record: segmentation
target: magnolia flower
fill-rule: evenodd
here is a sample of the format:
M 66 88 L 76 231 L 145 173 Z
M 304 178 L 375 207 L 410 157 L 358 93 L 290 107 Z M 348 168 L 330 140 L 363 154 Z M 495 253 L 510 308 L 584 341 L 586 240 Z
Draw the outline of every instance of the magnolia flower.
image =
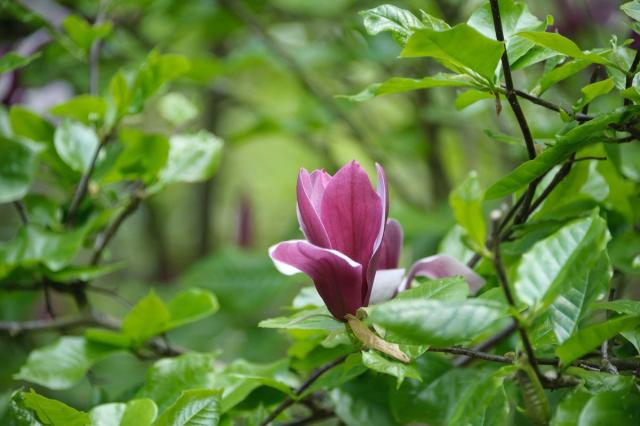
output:
M 405 279 L 403 270 L 398 267 L 403 238 L 402 228 L 398 222 L 388 218 L 388 191 L 384 171 L 381 166 L 376 164 L 378 185 L 374 190 L 365 171 L 355 160 L 342 167 L 333 177 L 323 170 L 315 170 L 310 174 L 303 168 L 299 173 L 297 187 L 297 211 L 299 224 L 307 240 L 292 240 L 279 243 L 269 248 L 269 254 L 278 270 L 285 274 L 290 275 L 302 272 L 312 279 L 319 294 L 333 316 L 342 321 L 348 313 L 354 315 L 358 309 L 391 298 L 399 291 L 409 288 L 414 277 L 420 275 L 436 278 L 461 274 L 474 289 L 482 285 L 482 279 L 466 266 L 449 256 L 442 255 L 429 257 L 416 262 Z

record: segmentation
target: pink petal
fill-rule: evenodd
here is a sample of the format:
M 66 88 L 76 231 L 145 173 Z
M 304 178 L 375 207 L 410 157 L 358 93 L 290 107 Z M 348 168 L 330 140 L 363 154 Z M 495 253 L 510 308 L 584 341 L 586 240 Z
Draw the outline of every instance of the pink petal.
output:
M 311 176 L 303 167 L 299 172 L 297 187 L 297 210 L 298 220 L 302 231 L 307 239 L 313 244 L 322 247 L 331 248 L 328 236 L 319 216 L 319 207 L 325 187 L 323 185 L 324 182 L 328 183 L 330 176 L 324 172 L 318 171 L 314 171 Z M 323 175 L 329 176 L 329 179 L 325 179 Z
M 377 304 L 393 298 L 402 284 L 405 270 L 402 268 L 397 269 L 390 269 L 378 270 L 376 273 L 369 301 L 369 304 Z
M 403 231 L 401 225 L 395 219 L 388 219 L 381 246 L 380 247 L 377 264 L 378 270 L 391 269 L 397 268 L 399 264 L 399 260 L 403 242 Z
M 279 243 L 269 248 L 269 253 L 277 269 L 284 274 L 291 275 L 302 272 L 311 277 L 320 295 L 331 313 L 339 320 L 343 321 L 346 314 L 355 315 L 357 309 L 363 306 L 362 299 L 362 266 L 343 254 L 334 250 L 319 247 L 315 246 L 304 240 L 296 240 Z
M 371 259 L 381 241 L 383 228 L 386 221 L 384 203 L 380 196 L 373 190 L 367 174 L 357 162 L 353 161 L 340 169 L 330 181 L 325 190 L 321 205 L 320 217 L 329 238 L 331 248 L 340 252 L 368 268 Z M 370 292 L 370 288 L 364 288 L 365 294 Z
M 388 191 L 388 187 L 384 170 L 380 164 L 376 163 L 377 179 L 377 192 L 384 213 L 380 218 L 380 225 L 374 244 L 371 257 L 367 266 L 367 283 L 369 284 L 367 288 L 367 293 L 363 295 L 365 302 L 368 304 L 373 287 L 376 270 L 381 269 L 388 269 L 378 265 L 384 237 L 388 214 L 389 206 Z
M 484 284 L 485 280 L 463 263 L 448 255 L 435 255 L 424 258 L 415 262 L 411 268 L 403 287 L 410 288 L 413 280 L 416 276 L 424 276 L 433 279 L 461 275 L 469 285 L 472 294 L 475 294 Z

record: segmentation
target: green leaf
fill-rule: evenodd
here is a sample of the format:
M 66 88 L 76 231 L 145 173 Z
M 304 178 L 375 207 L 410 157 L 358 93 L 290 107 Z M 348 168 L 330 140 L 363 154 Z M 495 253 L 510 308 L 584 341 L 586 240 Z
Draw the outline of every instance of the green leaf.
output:
M 586 105 L 590 104 L 593 100 L 610 92 L 614 87 L 615 83 L 612 77 L 607 79 L 590 84 L 582 88 L 581 91 L 583 95 L 573 107 L 573 111 L 579 111 Z
M 499 393 L 503 388 L 505 379 L 515 374 L 517 367 L 513 366 L 504 366 L 473 384 L 462 396 L 454 411 L 450 420 L 450 424 L 458 424 L 462 425 L 471 424 L 477 418 L 479 413 L 484 414 Z
M 124 319 L 122 325 L 122 330 L 124 334 L 132 338 L 139 345 L 151 337 L 161 333 L 166 330 L 170 320 L 170 313 L 163 301 L 152 290 L 134 306 Z
M 146 183 L 149 183 L 155 180 L 160 172 L 166 166 L 169 156 L 169 142 L 164 135 L 145 133 L 139 130 L 130 128 L 121 128 L 119 134 L 119 141 L 121 142 L 123 149 L 118 155 L 111 169 L 103 179 L 107 183 L 122 180 L 130 180 L 134 181 L 139 179 Z
M 557 340 L 561 343 L 568 339 L 577 329 L 579 323 L 593 303 L 598 297 L 605 293 L 610 279 L 612 275 L 612 269 L 606 252 L 599 256 L 599 259 L 592 268 L 585 268 L 583 276 L 574 276 L 572 280 L 572 285 L 565 289 L 549 307 L 548 315 Z M 640 309 L 638 313 L 640 316 Z
M 619 110 L 601 115 L 583 124 L 573 128 L 558 138 L 556 144 L 552 147 L 547 149 L 537 157 L 522 164 L 492 185 L 485 194 L 485 199 L 488 200 L 500 198 L 510 194 L 522 188 L 561 162 L 578 149 L 593 143 L 602 141 L 604 132 L 610 124 L 616 123 L 630 119 L 638 113 L 634 108 L 627 112 Z
M 583 389 L 579 388 L 574 390 L 560 401 L 551 420 L 551 426 L 576 426 L 576 422 L 585 405 L 593 395 Z
M 18 380 L 23 380 L 44 386 L 50 389 L 67 389 L 79 382 L 93 365 L 108 356 L 118 351 L 119 349 L 95 343 L 88 342 L 82 337 L 65 336 L 51 344 L 37 349 L 31 352 L 26 362 L 14 377 Z
M 604 341 L 612 338 L 622 331 L 633 329 L 640 324 L 640 317 L 634 316 L 622 316 L 585 328 L 581 330 L 556 348 L 556 353 L 560 360 L 561 364 L 566 365 L 597 347 Z
M 469 293 L 469 286 L 461 276 L 449 277 L 426 281 L 426 282 L 415 281 L 411 288 L 401 292 L 397 295 L 395 299 L 400 300 L 408 300 L 425 299 L 438 300 L 444 302 L 457 302 L 466 300 Z
M 175 402 L 184 390 L 207 388 L 213 388 L 215 380 L 214 362 L 216 358 L 215 354 L 188 353 L 174 358 L 161 359 L 153 364 L 147 371 L 145 381 L 137 396 L 153 399 L 157 403 L 159 411 L 162 412 Z
M 383 327 L 398 337 L 399 343 L 406 343 L 427 344 L 437 346 L 466 343 L 479 336 L 486 331 L 497 321 L 507 315 L 507 307 L 495 302 L 477 299 L 471 299 L 463 302 L 445 302 L 434 300 L 394 300 L 372 307 L 369 318 L 370 321 Z
M 543 74 L 539 82 L 532 91 L 532 94 L 539 96 L 552 86 L 581 71 L 590 65 L 590 62 L 586 60 L 576 59 L 565 63 L 550 71 Z
M 160 99 L 159 104 L 159 111 L 163 118 L 175 127 L 181 126 L 196 118 L 198 114 L 198 109 L 187 97 L 180 93 L 176 92 L 172 92 L 167 94 Z
M 198 389 L 200 390 L 190 390 L 184 391 L 177 401 L 160 416 L 154 426 L 198 426 L 202 425 L 213 426 L 217 425 L 220 418 L 220 391 L 216 390 Z
M 535 46 L 532 42 L 523 38 L 514 36 L 519 32 L 531 30 L 538 31 L 544 31 L 548 22 L 543 22 L 529 12 L 528 7 L 523 3 L 510 0 L 499 0 L 498 5 L 500 12 L 504 37 L 505 38 L 507 51 L 510 63 L 513 64 Z M 473 13 L 467 22 L 470 26 L 476 29 L 488 38 L 495 38 L 495 30 L 490 6 L 489 2 L 485 2 L 482 6 Z
M 175 328 L 193 322 L 200 320 L 215 313 L 219 308 L 218 302 L 214 294 L 206 290 L 193 288 L 178 293 L 166 306 L 170 315 L 170 321 L 168 325 L 168 329 Z
M 640 423 L 640 395 L 635 391 L 609 391 L 596 394 L 587 402 L 582 411 L 578 420 L 578 426 L 584 426 L 615 425 L 631 425 Z
M 610 238 L 605 220 L 598 216 L 597 210 L 588 217 L 571 222 L 548 237 L 536 243 L 528 252 L 523 255 L 517 270 L 517 278 L 512 285 L 519 300 L 531 307 L 537 312 L 544 310 L 561 294 L 565 296 L 563 300 L 572 297 L 570 289 L 576 285 L 576 281 L 582 280 L 595 265 Z
M 62 21 L 62 27 L 68 36 L 81 51 L 84 55 L 88 53 L 93 43 L 98 40 L 104 38 L 111 32 L 112 26 L 111 22 L 105 22 L 92 27 L 86 20 L 76 15 L 69 15 Z
M 486 237 L 486 227 L 482 205 L 483 197 L 483 193 L 478 180 L 476 171 L 472 171 L 466 179 L 457 187 L 452 191 L 449 197 L 449 202 L 451 206 L 457 222 L 466 232 L 467 236 L 475 243 L 478 248 L 484 248 Z
M 401 53 L 401 57 L 433 57 L 439 60 L 446 66 L 456 72 L 462 68 L 466 68 L 477 73 L 489 82 L 494 82 L 496 69 L 504 50 L 504 44 L 488 38 L 466 24 L 461 24 L 445 31 L 435 31 L 428 29 L 423 29 L 415 31 L 408 40 L 406 45 Z M 477 54 L 482 51 L 482 55 Z
M 585 53 L 571 40 L 557 33 L 536 31 L 537 32 L 527 31 L 517 33 L 517 36 L 527 39 L 536 44 L 553 50 L 564 55 L 588 61 L 592 63 L 611 65 L 610 62 L 600 55 L 596 53 Z
M 46 425 L 59 426 L 86 426 L 89 422 L 89 416 L 85 413 L 77 410 L 59 401 L 47 398 L 38 394 L 32 390 L 29 392 L 21 392 L 22 402 L 23 406 L 34 411 L 39 420 Z
M 633 19 L 637 21 L 640 21 L 640 3 L 638 0 L 634 0 L 623 4 L 619 8 L 626 14 Z
M 15 106 L 10 109 L 9 116 L 11 127 L 14 135 L 22 137 L 39 142 L 49 142 L 53 140 L 54 130 L 53 125 L 43 118 L 27 109 L 19 106 Z
M 72 119 L 85 124 L 89 124 L 103 121 L 107 107 L 106 101 L 99 97 L 91 95 L 80 95 L 55 106 L 50 109 L 50 111 L 54 116 Z
M 96 150 L 100 142 L 93 128 L 84 125 L 80 123 L 65 119 L 55 131 L 54 142 L 56 150 L 60 157 L 69 167 L 78 172 L 85 172 L 89 168 Z
M 335 388 L 359 376 L 367 371 L 367 367 L 365 367 L 362 361 L 362 357 L 360 353 L 356 353 L 348 356 L 345 361 L 334 367 L 325 373 L 300 395 L 301 398 L 312 393 L 317 391 Z
M 475 87 L 474 83 L 468 76 L 440 73 L 433 76 L 417 79 L 398 77 L 391 78 L 382 83 L 375 83 L 370 85 L 365 89 L 359 93 L 351 96 L 338 96 L 338 98 L 346 99 L 350 101 L 359 102 L 365 101 L 382 95 L 403 93 L 416 90 L 438 87 Z
M 279 328 L 303 330 L 327 330 L 331 331 L 344 328 L 344 324 L 334 319 L 325 306 L 315 309 L 303 310 L 288 317 L 281 317 L 273 318 L 261 321 L 257 326 L 264 328 Z
M 23 143 L 0 137 L 0 204 L 18 200 L 24 197 L 28 192 L 35 174 L 37 165 L 36 156 L 32 150 Z
M 40 56 L 40 51 L 26 57 L 21 55 L 14 52 L 8 52 L 3 55 L 0 59 L 0 74 L 6 73 L 15 69 L 24 67 L 36 59 Z
M 385 4 L 378 7 L 360 12 L 364 19 L 364 26 L 369 35 L 375 35 L 385 31 L 391 32 L 393 36 L 401 45 L 405 44 L 407 40 L 416 29 L 424 28 L 424 24 L 414 15 L 410 12 L 392 5 Z
M 482 100 L 491 99 L 496 99 L 494 94 L 489 93 L 491 92 L 471 89 L 464 92 L 460 94 L 456 97 L 455 104 L 455 109 L 459 111 L 464 109 L 473 104 Z
M 60 282 L 68 282 L 76 280 L 89 281 L 109 274 L 127 267 L 125 262 L 118 262 L 109 264 L 92 266 L 67 266 L 62 269 L 55 271 L 45 271 L 44 274 L 55 281 Z
M 347 426 L 394 426 L 398 425 L 391 413 L 387 402 L 389 393 L 394 392 L 387 383 L 372 375 L 362 375 L 329 392 L 330 401 L 337 417 L 341 423 Z
M 640 301 L 620 299 L 620 300 L 611 301 L 599 303 L 594 305 L 594 309 L 605 309 L 613 311 L 621 314 L 634 315 L 640 316 Z
M 112 403 L 100 405 L 93 408 L 89 411 L 90 422 L 90 426 L 151 426 L 155 420 L 158 410 L 154 402 L 149 399 L 136 399 L 123 403 Z
M 368 368 L 375 371 L 393 376 L 397 378 L 397 387 L 398 389 L 406 377 L 416 379 L 420 381 L 422 380 L 418 371 L 413 366 L 393 360 L 387 359 L 376 351 L 371 350 L 362 352 L 362 363 Z
M 222 152 L 223 144 L 222 140 L 207 131 L 202 130 L 198 133 L 189 135 L 175 135 L 170 138 L 170 149 L 167 164 L 161 174 L 160 179 L 162 183 L 189 182 L 191 183 L 206 180 L 214 174 L 220 162 Z
M 159 90 L 162 86 L 178 77 L 186 72 L 190 69 L 190 62 L 184 56 L 172 54 L 160 54 L 156 51 L 152 51 L 147 57 L 145 61 L 139 69 L 129 93 L 126 97 L 118 96 L 119 98 L 128 100 L 122 104 L 128 104 L 131 99 L 131 112 L 140 112 L 144 103 Z M 122 82 L 116 82 L 118 87 L 117 92 L 122 93 Z

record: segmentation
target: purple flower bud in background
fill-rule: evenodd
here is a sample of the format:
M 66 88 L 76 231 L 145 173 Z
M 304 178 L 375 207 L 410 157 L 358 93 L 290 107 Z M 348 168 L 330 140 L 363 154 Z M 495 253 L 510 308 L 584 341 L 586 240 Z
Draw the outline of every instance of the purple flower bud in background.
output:
M 483 280 L 467 267 L 449 256 L 433 256 L 416 262 L 407 279 L 403 279 L 404 269 L 398 269 L 400 253 L 403 241 L 403 233 L 400 224 L 394 220 L 387 220 L 388 210 L 388 191 L 384 170 L 377 164 L 378 190 L 374 190 L 365 171 L 355 160 L 342 167 L 333 177 L 322 170 L 316 170 L 309 174 L 304 168 L 300 171 L 297 188 L 297 205 L 298 219 L 306 240 L 295 240 L 282 242 L 271 247 L 269 253 L 277 268 L 283 273 L 289 275 L 302 272 L 311 277 L 319 294 L 332 314 L 339 320 L 344 320 L 345 314 L 355 314 L 358 308 L 389 299 L 399 291 L 410 286 L 413 277 L 420 275 L 436 278 L 445 276 L 460 275 L 466 278 L 473 288 L 481 285 Z

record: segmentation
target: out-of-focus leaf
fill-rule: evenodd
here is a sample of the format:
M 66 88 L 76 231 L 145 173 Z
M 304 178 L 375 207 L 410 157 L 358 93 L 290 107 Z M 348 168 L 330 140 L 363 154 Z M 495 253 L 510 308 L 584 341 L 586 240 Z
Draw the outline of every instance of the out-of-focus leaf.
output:
M 578 388 L 573 391 L 563 399 L 559 403 L 551 420 L 551 426 L 576 426 L 576 423 L 586 403 L 591 399 L 592 395 L 583 389 Z
M 446 66 L 456 72 L 465 68 L 475 72 L 490 82 L 494 82 L 496 69 L 504 50 L 504 44 L 488 38 L 483 35 L 473 28 L 466 24 L 460 24 L 447 31 L 435 31 L 428 29 L 417 30 L 409 38 L 405 47 L 401 53 L 401 57 L 433 57 L 439 60 Z M 477 54 L 483 52 L 482 56 Z
M 100 405 L 95 407 L 89 411 L 90 422 L 90 426 L 151 426 L 155 420 L 158 410 L 154 402 L 149 399 L 136 399 L 123 403 L 112 403 Z
M 424 28 L 424 24 L 414 15 L 410 12 L 392 5 L 385 4 L 378 7 L 360 12 L 364 19 L 364 27 L 370 35 L 375 35 L 385 31 L 391 32 L 394 38 L 403 46 L 412 33 L 417 29 Z
M 578 420 L 578 426 L 619 425 L 630 425 L 640 423 L 640 395 L 635 391 L 609 391 L 596 394 L 587 402 L 582 411 Z
M 167 306 L 170 316 L 169 328 L 175 328 L 191 322 L 197 321 L 213 314 L 219 309 L 219 304 L 214 294 L 207 290 L 192 288 L 179 293 L 168 302 Z
M 640 316 L 640 301 L 620 299 L 621 300 L 617 300 L 599 303 L 596 305 L 594 305 L 594 309 L 605 309 L 613 311 L 621 314 L 634 315 Z
M 503 305 L 489 301 L 476 299 L 472 299 L 462 302 L 444 302 L 436 300 L 393 300 L 371 308 L 369 319 L 374 323 L 379 325 L 392 332 L 398 339 L 399 343 L 427 344 L 437 346 L 443 346 L 468 342 L 479 336 L 498 320 L 507 315 L 507 307 Z
M 215 354 L 188 353 L 175 358 L 168 358 L 157 361 L 147 370 L 145 382 L 138 393 L 139 397 L 150 398 L 155 401 L 161 413 L 178 399 L 182 391 L 194 389 L 212 388 L 215 382 L 214 362 L 216 358 Z
M 573 106 L 573 110 L 577 111 L 581 110 L 584 106 L 590 103 L 597 98 L 606 94 L 610 92 L 614 88 L 615 84 L 613 78 L 607 79 L 590 84 L 582 88 L 581 91 L 584 95 Z
M 21 68 L 26 66 L 40 56 L 40 52 L 27 56 L 23 56 L 18 54 L 14 52 L 8 52 L 3 55 L 0 59 L 0 74 L 8 72 L 18 68 Z
M 529 12 L 528 7 L 522 2 L 518 2 L 511 0 L 500 0 L 498 4 L 500 12 L 504 37 L 506 42 L 506 47 L 510 63 L 513 64 L 535 46 L 531 41 L 518 37 L 513 37 L 518 33 L 522 31 L 544 31 L 548 22 L 543 22 Z M 490 6 L 489 2 L 485 2 L 482 6 L 473 13 L 467 22 L 472 27 L 476 29 L 488 38 L 495 38 L 495 30 Z
M 190 135 L 175 135 L 170 138 L 170 145 L 169 154 L 166 167 L 163 170 L 160 177 L 161 183 L 190 182 L 197 182 L 205 180 L 214 174 L 220 162 L 222 152 L 223 144 L 222 140 L 207 131 L 202 130 L 198 133 Z
M 85 124 L 89 124 L 102 121 L 106 112 L 107 106 L 105 100 L 99 97 L 91 95 L 80 95 L 55 106 L 50 109 L 50 111 L 53 115 L 64 118 L 73 119 Z
M 483 195 L 477 176 L 477 172 L 473 171 L 469 175 L 461 184 L 452 191 L 449 197 L 449 202 L 451 206 L 458 224 L 465 230 L 468 237 L 476 244 L 478 248 L 483 248 L 486 240 L 486 226 L 482 207 Z
M 393 418 L 387 403 L 388 393 L 392 391 L 387 383 L 373 376 L 367 375 L 362 375 L 331 391 L 329 396 L 335 405 L 335 411 L 336 415 L 342 422 L 348 426 L 358 426 L 362 425 L 379 426 L 393 426 L 398 424 Z
M 151 291 L 134 306 L 124 319 L 122 323 L 122 330 L 124 334 L 130 337 L 139 344 L 151 337 L 156 335 L 166 330 L 170 320 L 170 313 L 163 301 L 156 295 L 154 291 Z
M 405 378 L 413 378 L 422 381 L 418 371 L 411 365 L 406 364 L 393 360 L 388 359 L 381 355 L 377 351 L 371 350 L 362 352 L 362 363 L 368 368 L 375 371 L 393 376 L 397 378 L 397 387 L 400 387 Z
M 94 279 L 122 269 L 127 265 L 123 262 L 109 264 L 92 266 L 68 266 L 56 271 L 45 271 L 44 274 L 53 280 L 59 282 L 70 282 L 75 280 L 90 281 Z
M 612 275 L 612 269 L 608 258 L 605 253 L 600 255 L 599 260 L 595 263 L 593 267 L 582 271 L 585 275 L 581 277 L 574 275 L 573 285 L 567 288 L 564 292 L 560 293 L 556 300 L 549 306 L 548 315 L 558 342 L 562 343 L 567 339 L 575 332 L 580 321 L 591 306 L 592 302 L 605 293 L 610 279 Z M 640 316 L 640 309 L 638 313 Z
M 70 426 L 86 426 L 89 422 L 89 416 L 85 413 L 77 410 L 59 401 L 47 398 L 38 394 L 32 390 L 29 392 L 21 392 L 21 404 L 25 407 L 35 412 L 37 417 L 43 424 L 55 426 L 61 425 Z
M 94 129 L 77 122 L 69 120 L 64 120 L 55 131 L 54 142 L 56 150 L 60 157 L 69 167 L 78 172 L 85 172 L 89 167 L 95 152 L 100 142 Z
M 628 330 L 632 329 L 640 324 L 640 317 L 634 316 L 622 316 L 582 329 L 556 348 L 556 352 L 562 364 L 565 365 L 582 356 L 597 347 L 606 340 L 610 339 L 622 331 Z
M 180 93 L 176 92 L 172 92 L 167 94 L 160 99 L 159 104 L 159 111 L 163 118 L 176 127 L 184 125 L 198 116 L 198 109 L 187 97 Z
M 103 179 L 107 182 L 122 180 L 130 180 L 134 181 L 139 179 L 146 183 L 150 183 L 157 178 L 159 173 L 166 166 L 169 156 L 169 142 L 164 135 L 145 133 L 136 129 L 126 128 L 122 128 L 119 133 L 119 139 L 123 147 L 110 171 Z
M 12 130 L 15 135 L 39 142 L 49 142 L 53 141 L 54 129 L 53 125 L 43 118 L 26 108 L 18 106 L 13 106 L 10 110 L 9 117 Z
M 142 108 L 143 104 L 161 88 L 165 84 L 175 79 L 190 69 L 190 63 L 186 57 L 180 55 L 170 54 L 160 54 L 156 51 L 152 51 L 147 57 L 145 61 L 139 69 L 128 95 L 125 97 L 118 95 L 117 98 L 131 100 L 131 112 L 139 112 Z M 117 88 L 112 88 L 112 93 L 125 93 L 121 90 L 122 86 L 122 82 L 117 82 Z
M 0 137 L 0 203 L 5 203 L 17 200 L 23 198 L 28 192 L 36 170 L 36 156 L 32 150 L 23 143 Z
M 628 2 L 621 5 L 620 8 L 623 12 L 633 19 L 637 21 L 640 21 L 640 3 L 638 0 L 635 0 Z
M 324 306 L 319 308 L 300 311 L 289 317 L 280 317 L 264 320 L 259 323 L 259 327 L 268 328 L 280 328 L 304 330 L 335 330 L 344 328 L 344 324 L 334 319 Z
M 69 15 L 62 21 L 62 26 L 68 36 L 81 50 L 84 54 L 88 53 L 93 43 L 105 37 L 111 32 L 112 26 L 111 22 L 106 22 L 92 26 L 84 19 L 76 15 Z
M 16 380 L 23 380 L 44 386 L 51 389 L 66 389 L 71 387 L 81 380 L 89 369 L 97 362 L 118 351 L 119 349 L 86 341 L 83 337 L 64 336 L 52 344 L 37 349 L 31 352 L 26 362 L 15 376 Z
M 583 280 L 599 259 L 610 237 L 607 228 L 605 220 L 599 217 L 596 210 L 589 217 L 573 221 L 550 236 L 536 243 L 528 252 L 524 254 L 517 270 L 517 280 L 512 284 L 518 298 L 536 311 L 544 310 L 560 295 L 571 297 L 567 292 L 571 293 L 571 288 L 576 286 L 575 281 Z
M 408 300 L 425 299 L 438 300 L 444 302 L 460 302 L 467 299 L 469 292 L 469 286 L 463 278 L 459 277 L 450 277 L 422 282 L 414 283 L 412 288 L 398 293 L 395 299 L 400 300 Z
M 381 83 L 375 83 L 370 85 L 359 93 L 351 96 L 337 96 L 341 98 L 351 101 L 360 102 L 368 100 L 378 96 L 401 93 L 417 90 L 438 87 L 475 87 L 474 83 L 468 76 L 451 74 L 440 73 L 433 76 L 417 79 L 398 77 L 394 77 Z
M 220 418 L 220 390 L 197 389 L 199 390 L 188 390 L 184 391 L 177 401 L 164 412 L 158 419 L 155 424 L 157 426 L 196 426 L 207 425 L 216 426 Z

